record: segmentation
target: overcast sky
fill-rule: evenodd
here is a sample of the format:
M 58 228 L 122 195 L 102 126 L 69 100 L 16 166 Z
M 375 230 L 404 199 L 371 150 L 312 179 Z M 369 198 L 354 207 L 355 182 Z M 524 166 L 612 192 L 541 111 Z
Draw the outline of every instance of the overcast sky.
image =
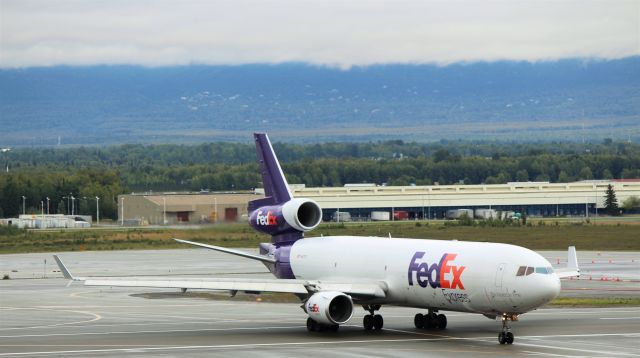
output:
M 640 0 L 574 1 L 455 1 L 285 0 L 277 1 L 255 0 L 204 1 L 152 0 L 58 1 L 0 0 L 0 68 L 60 65 L 131 64 L 150 66 L 200 64 L 233 64 L 299 62 L 348 68 L 355 65 L 394 63 L 438 63 L 505 60 L 552 60 L 566 58 L 591 58 L 614 59 L 640 54 Z

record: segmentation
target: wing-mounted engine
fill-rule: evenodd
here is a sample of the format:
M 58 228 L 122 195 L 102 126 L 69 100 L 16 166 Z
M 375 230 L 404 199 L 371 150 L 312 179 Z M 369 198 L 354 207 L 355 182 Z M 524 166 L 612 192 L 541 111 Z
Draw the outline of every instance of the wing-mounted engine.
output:
M 311 230 L 318 226 L 322 219 L 322 211 L 317 203 L 311 199 L 294 198 L 281 205 L 274 205 L 259 207 L 252 212 L 250 218 L 250 224 L 255 230 L 275 236 L 289 233 L 304 232 Z
M 343 324 L 347 322 L 353 315 L 353 303 L 351 297 L 339 291 L 322 291 L 314 294 L 307 300 L 304 307 L 307 314 L 315 321 L 319 323 L 328 325 Z

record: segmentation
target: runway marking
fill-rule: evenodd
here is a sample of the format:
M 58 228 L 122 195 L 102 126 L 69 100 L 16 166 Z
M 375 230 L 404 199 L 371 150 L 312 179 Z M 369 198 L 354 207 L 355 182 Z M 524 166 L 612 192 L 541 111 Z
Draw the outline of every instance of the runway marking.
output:
M 607 317 L 603 317 L 598 319 L 605 320 L 629 320 L 640 319 L 640 317 Z
M 98 314 L 92 312 L 71 310 L 63 310 L 40 308 L 13 308 L 16 310 L 39 310 L 57 312 L 67 312 L 83 314 L 93 316 L 93 318 L 88 320 L 60 323 L 45 325 L 34 326 L 22 327 L 18 327 L 0 328 L 0 331 L 32 329 L 43 328 L 57 327 L 61 326 L 70 325 L 84 324 L 94 322 L 102 319 L 102 316 Z
M 573 348 L 561 346 L 553 346 L 518 342 L 517 344 L 520 346 L 529 346 L 531 347 L 542 348 L 560 350 L 565 350 L 586 353 L 594 354 L 598 354 L 604 356 L 630 356 L 637 357 L 637 354 L 611 351 L 611 350 L 605 352 L 601 351 L 597 351 L 592 349 L 585 349 Z M 523 338 L 521 337 L 515 337 L 518 338 Z
M 0 353 L 0 356 L 14 356 L 39 355 L 81 354 L 94 353 L 126 353 L 130 352 L 134 353 L 150 351 L 171 350 L 187 350 L 210 349 L 248 348 L 287 346 L 329 345 L 367 343 L 367 344 L 380 343 L 392 343 L 409 342 L 424 341 L 443 340 L 438 338 L 431 339 L 427 338 L 417 338 L 413 339 L 385 339 L 363 340 L 333 341 L 301 342 L 262 343 L 238 344 L 221 345 L 183 346 L 151 347 L 112 349 L 77 350 L 61 351 L 39 351 L 27 352 L 5 353 Z
M 369 344 L 382 343 L 394 343 L 407 342 L 430 341 L 456 340 L 479 341 L 485 343 L 489 343 L 482 337 L 471 338 L 455 337 L 445 337 L 443 338 L 385 339 L 353 340 L 337 341 L 324 341 L 263 343 L 216 345 L 176 346 L 150 346 L 134 348 L 101 349 L 81 350 L 51 351 L 16 352 L 14 353 L 0 353 L 0 356 L 52 355 L 69 354 L 110 353 L 132 353 L 177 350 L 227 349 L 248 348 L 271 347 L 303 346 L 322 345 L 351 344 L 365 343 Z M 528 346 L 540 348 L 559 350 L 566 350 L 594 354 L 601 354 L 607 356 L 615 355 L 628 356 L 635 356 L 635 354 L 620 352 L 602 352 L 591 350 L 564 347 L 560 346 L 552 346 L 518 342 L 518 346 Z M 625 335 L 625 334 L 595 334 L 586 336 L 606 336 Z M 585 336 L 583 335 L 567 335 L 570 336 Z M 269 327 L 257 328 L 260 329 L 266 329 Z M 548 354 L 541 351 L 539 354 Z M 546 337 L 558 337 L 555 335 Z
M 0 338 L 15 338 L 38 337 L 67 336 L 97 335 L 128 334 L 166 333 L 191 332 L 220 331 L 231 331 L 254 330 L 279 329 L 306 328 L 306 326 L 301 326 L 297 325 L 295 326 L 283 326 L 261 327 L 246 327 L 222 328 L 187 329 L 183 330 L 178 329 L 172 330 L 156 330 L 134 331 L 123 331 L 101 332 L 89 332 L 67 333 L 38 334 L 16 335 L 0 336 Z

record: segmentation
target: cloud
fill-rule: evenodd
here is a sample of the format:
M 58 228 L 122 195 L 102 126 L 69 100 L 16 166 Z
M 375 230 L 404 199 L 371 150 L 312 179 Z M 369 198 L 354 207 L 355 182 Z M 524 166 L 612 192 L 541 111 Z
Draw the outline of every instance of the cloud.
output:
M 146 1 L 57 1 L 3 0 L 0 4 L 0 68 L 61 65 L 130 64 L 154 66 L 197 64 L 232 64 L 299 62 L 348 68 L 352 66 L 391 63 L 438 63 L 507 60 L 539 61 L 566 58 L 620 58 L 640 54 L 640 1 L 482 1 L 296 0 L 263 1 L 259 0 L 199 1 L 150 0 Z

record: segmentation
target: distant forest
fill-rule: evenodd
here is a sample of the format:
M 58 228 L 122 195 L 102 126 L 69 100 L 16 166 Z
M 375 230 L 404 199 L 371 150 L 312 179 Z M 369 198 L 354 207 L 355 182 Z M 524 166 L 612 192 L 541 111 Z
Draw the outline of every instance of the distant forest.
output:
M 536 181 L 567 182 L 592 179 L 640 178 L 640 144 L 607 140 L 599 144 L 553 143 L 514 143 L 451 141 L 432 143 L 406 143 L 400 140 L 371 143 L 330 143 L 306 145 L 275 142 L 274 147 L 281 161 L 289 183 L 302 183 L 308 186 L 341 186 L 347 183 L 374 183 L 379 185 L 492 184 L 514 181 Z M 4 169 L 0 175 L 0 217 L 13 217 L 22 212 L 23 196 L 27 212 L 39 212 L 49 196 L 51 213 L 65 213 L 69 211 L 69 196 L 79 198 L 76 213 L 95 215 L 95 197 L 99 196 L 101 217 L 117 218 L 117 194 L 135 191 L 197 191 L 203 189 L 215 191 L 249 190 L 261 186 L 253 144 L 215 142 L 198 145 L 126 145 L 99 147 L 15 149 L 0 155 Z

